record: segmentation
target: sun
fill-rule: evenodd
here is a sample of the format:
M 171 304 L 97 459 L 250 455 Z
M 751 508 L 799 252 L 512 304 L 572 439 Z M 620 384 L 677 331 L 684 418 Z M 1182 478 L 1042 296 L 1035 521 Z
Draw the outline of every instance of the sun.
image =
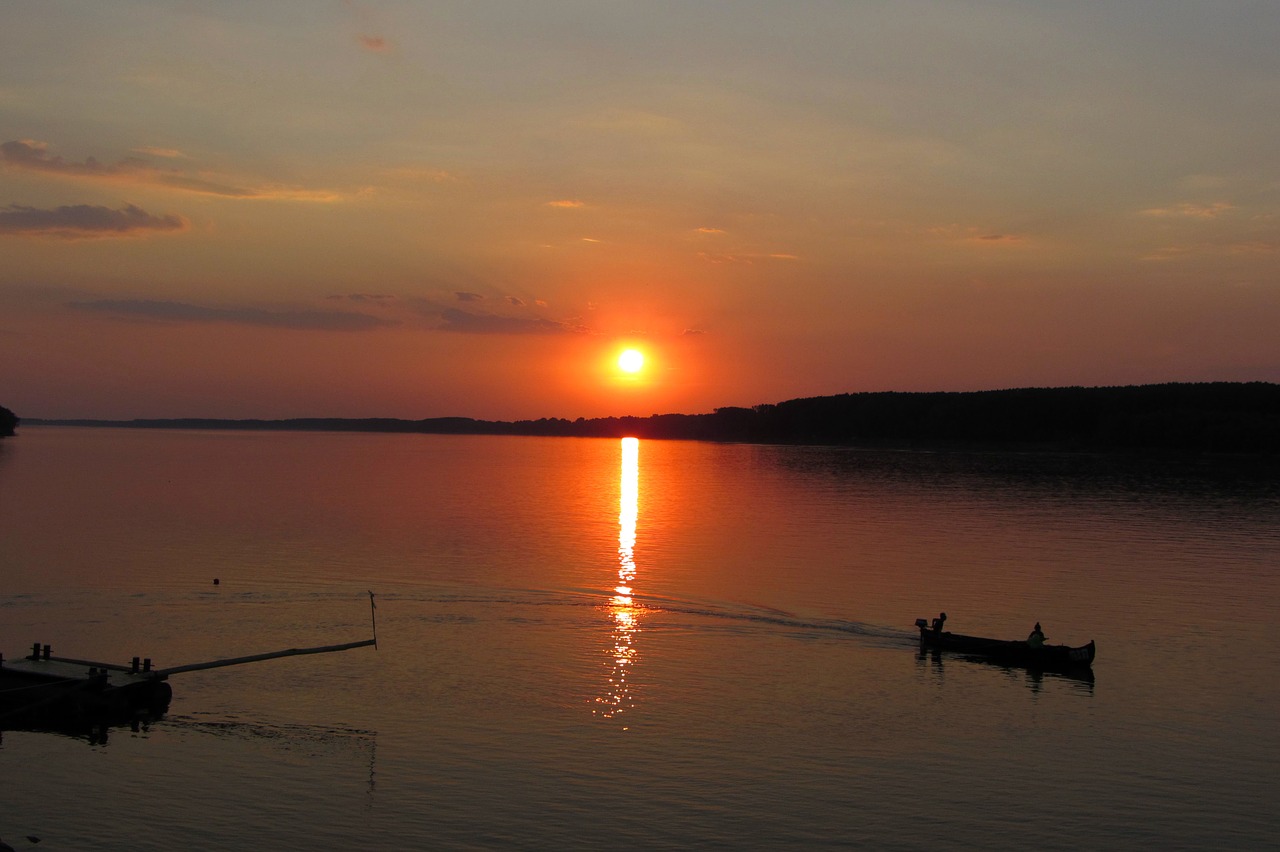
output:
M 643 368 L 645 359 L 643 353 L 638 350 L 629 348 L 620 353 L 617 362 L 618 368 L 627 373 L 636 374 Z

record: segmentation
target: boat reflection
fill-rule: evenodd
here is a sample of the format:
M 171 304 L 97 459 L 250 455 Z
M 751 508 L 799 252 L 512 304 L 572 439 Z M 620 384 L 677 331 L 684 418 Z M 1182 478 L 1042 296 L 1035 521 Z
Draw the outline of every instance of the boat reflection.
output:
M 1074 670 L 1063 672 L 1048 672 L 1006 665 L 982 657 L 965 655 L 952 655 L 951 659 L 944 664 L 944 655 L 938 649 L 921 647 L 916 656 L 918 668 L 926 668 L 940 681 L 945 675 L 945 668 L 953 662 L 957 665 L 970 664 L 1002 670 L 1009 677 L 1023 680 L 1028 689 L 1035 693 L 1039 692 L 1046 680 L 1061 680 L 1069 683 L 1092 695 L 1094 684 L 1094 675 L 1091 669 Z
M 595 714 L 607 718 L 618 717 L 635 706 L 632 690 L 632 670 L 637 660 L 636 637 L 640 629 L 640 608 L 633 603 L 634 583 L 636 576 L 635 551 L 639 501 L 639 439 L 630 437 L 621 439 L 620 497 L 617 583 L 608 602 L 608 609 L 613 623 L 610 644 L 606 650 L 609 660 L 608 686 L 604 694 L 596 699 Z

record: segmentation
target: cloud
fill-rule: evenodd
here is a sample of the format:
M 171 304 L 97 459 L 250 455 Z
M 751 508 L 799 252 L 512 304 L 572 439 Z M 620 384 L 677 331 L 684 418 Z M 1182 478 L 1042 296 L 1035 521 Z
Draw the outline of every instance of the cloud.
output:
M 1280 245 L 1275 242 L 1262 240 L 1242 242 L 1231 243 L 1228 247 L 1228 251 L 1233 254 L 1268 254 L 1275 253 L 1280 250 Z
M 455 293 L 457 300 L 463 302 L 474 302 L 483 301 L 487 298 L 484 295 L 472 292 L 466 292 L 460 291 Z
M 471 313 L 455 308 L 448 308 L 439 313 L 444 323 L 439 330 L 446 331 L 479 334 L 503 334 L 510 335 L 533 334 L 582 334 L 588 331 L 585 327 L 543 318 L 506 317 L 482 313 Z
M 72 238 L 123 236 L 155 231 L 183 231 L 189 226 L 183 217 L 173 214 L 155 216 L 134 205 L 126 205 L 123 209 L 117 210 L 102 206 L 84 205 L 63 206 L 48 210 L 16 205 L 0 208 L 0 235 L 36 235 Z
M 1145 216 L 1160 217 L 1207 219 L 1215 218 L 1235 208 L 1232 204 L 1225 202 L 1215 202 L 1211 204 L 1201 204 L 1185 202 L 1166 207 L 1146 209 L 1140 212 Z
M 185 158 L 186 154 L 176 149 L 164 148 L 149 146 L 145 146 L 134 149 L 137 152 L 145 155 L 171 159 Z
M 388 180 L 400 183 L 410 182 L 445 183 L 456 183 L 463 180 L 462 176 L 444 169 L 436 168 L 412 166 L 403 166 L 379 169 L 379 173 Z
M 26 169 L 72 175 L 88 175 L 95 176 L 110 173 L 110 169 L 104 166 L 91 156 L 83 163 L 66 162 L 61 156 L 54 157 L 48 156 L 48 144 L 34 140 L 13 140 L 0 144 L 0 157 L 5 163 Z
M 517 307 L 523 307 L 527 304 L 525 301 L 516 296 L 508 296 L 504 299 L 510 304 Z
M 371 302 L 378 301 L 390 301 L 396 299 L 395 295 L 385 294 L 353 293 L 351 294 L 337 294 L 326 297 L 327 299 L 337 301 Z
M 382 36 L 363 34 L 358 37 L 358 41 L 363 48 L 371 52 L 383 54 L 388 54 L 393 52 L 393 47 L 387 39 Z
M 727 233 L 724 230 L 712 227 L 700 227 L 696 229 L 697 233 L 709 235 L 719 235 Z
M 700 252 L 696 255 L 701 259 L 712 264 L 722 264 L 751 263 L 750 258 L 744 258 L 729 254 L 713 254 L 705 252 Z
M 956 224 L 949 224 L 925 229 L 925 233 L 931 236 L 965 244 L 987 246 L 1010 246 L 1028 243 L 1028 238 L 1022 235 L 991 231 L 979 227 Z
M 558 208 L 567 208 L 571 209 L 584 207 L 585 203 L 579 200 L 567 199 L 546 202 L 546 206 Z
M 196 174 L 185 173 L 174 169 L 160 169 L 137 157 L 128 157 L 113 165 L 104 165 L 92 156 L 81 162 L 66 161 L 60 156 L 51 156 L 47 143 L 31 140 L 12 140 L 0 144 L 0 162 L 8 167 L 65 177 L 115 181 L 139 184 L 157 185 L 184 192 L 245 199 L 332 202 L 339 200 L 341 196 L 331 191 L 268 184 L 252 187 L 235 185 Z M 180 152 L 163 149 L 137 149 L 164 157 L 181 156 Z
M 1280 243 L 1264 240 L 1217 242 L 1199 242 L 1188 244 L 1165 246 L 1141 257 L 1142 260 L 1164 262 L 1193 257 L 1215 256 L 1266 255 L 1280 252 Z
M 359 331 L 395 324 L 390 321 L 356 312 L 303 310 L 279 310 L 273 311 L 248 307 L 211 307 L 179 302 L 156 300 L 99 300 L 84 302 L 73 302 L 68 305 L 77 310 L 106 314 L 119 317 L 180 323 L 223 323 L 292 330 Z
M 729 254 L 714 254 L 706 252 L 698 252 L 697 257 L 704 261 L 714 264 L 736 264 L 753 265 L 761 260 L 768 261 L 774 260 L 781 261 L 794 261 L 800 259 L 798 255 L 787 253 L 774 253 L 762 254 L 756 253 L 739 255 Z

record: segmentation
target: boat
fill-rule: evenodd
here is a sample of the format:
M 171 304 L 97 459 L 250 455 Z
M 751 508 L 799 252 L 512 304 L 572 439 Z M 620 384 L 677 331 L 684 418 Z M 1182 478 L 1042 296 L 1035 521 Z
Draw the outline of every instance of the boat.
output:
M 922 648 L 936 649 L 991 661 L 1002 665 L 1022 667 L 1038 671 L 1067 672 L 1090 669 L 1095 658 L 1096 646 L 1093 640 L 1084 646 L 1044 645 L 1033 647 L 1025 640 L 1005 640 L 971 636 L 933 629 L 925 619 L 917 619 L 915 623 L 919 629 Z

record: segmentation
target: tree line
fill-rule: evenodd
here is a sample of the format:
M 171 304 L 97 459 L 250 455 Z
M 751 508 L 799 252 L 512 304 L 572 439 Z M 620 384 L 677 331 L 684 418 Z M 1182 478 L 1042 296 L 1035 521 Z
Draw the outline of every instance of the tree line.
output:
M 388 418 L 309 418 L 274 420 L 160 419 L 120 421 L 28 419 L 28 423 L 146 428 L 194 428 L 592 437 L 626 437 L 761 443 L 819 444 L 909 448 L 1047 449 L 1073 451 L 1160 451 L 1263 454 L 1280 454 L 1280 384 L 1228 382 L 1108 387 L 1029 388 L 972 392 L 866 392 L 797 399 L 749 407 L 723 407 L 706 414 L 657 414 L 647 417 L 625 417 L 491 421 L 454 417 L 408 420 Z
M 19 423 L 19 419 L 12 411 L 0 405 L 0 438 L 14 436 Z

